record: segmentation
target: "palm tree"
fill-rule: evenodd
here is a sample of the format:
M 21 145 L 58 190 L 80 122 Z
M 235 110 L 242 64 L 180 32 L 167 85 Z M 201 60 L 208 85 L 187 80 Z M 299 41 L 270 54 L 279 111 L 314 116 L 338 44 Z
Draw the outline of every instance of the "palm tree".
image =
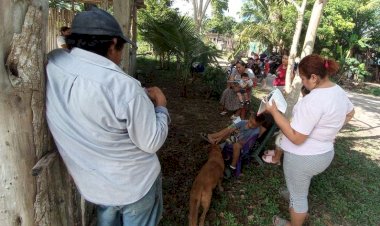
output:
M 195 28 L 193 22 L 190 18 L 173 13 L 174 14 L 169 14 L 161 18 L 154 18 L 147 14 L 143 23 L 141 23 L 139 27 L 144 40 L 152 44 L 154 49 L 157 54 L 166 54 L 171 56 L 175 56 L 177 65 L 176 70 L 177 77 L 182 79 L 182 95 L 186 97 L 186 86 L 192 62 L 198 60 L 205 64 L 212 62 L 216 62 L 216 58 L 219 53 L 215 48 L 205 45 L 195 31 Z

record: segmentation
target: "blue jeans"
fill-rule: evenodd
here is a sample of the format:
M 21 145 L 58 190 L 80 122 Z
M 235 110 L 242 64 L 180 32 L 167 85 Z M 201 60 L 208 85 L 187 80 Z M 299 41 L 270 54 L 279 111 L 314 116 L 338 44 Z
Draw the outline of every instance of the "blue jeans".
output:
M 97 226 L 157 226 L 161 218 L 163 209 L 162 188 L 162 177 L 160 173 L 156 180 L 146 195 L 142 198 L 136 202 L 127 205 L 119 206 L 109 206 L 97 205 L 97 213 L 98 219 Z

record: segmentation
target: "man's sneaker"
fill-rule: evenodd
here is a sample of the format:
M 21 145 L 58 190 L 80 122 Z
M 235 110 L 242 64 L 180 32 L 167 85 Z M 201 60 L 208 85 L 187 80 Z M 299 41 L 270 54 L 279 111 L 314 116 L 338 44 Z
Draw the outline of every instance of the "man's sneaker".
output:
M 250 101 L 248 99 L 245 103 L 246 105 L 250 105 Z
M 244 102 L 242 101 L 240 101 L 240 105 L 243 106 L 244 106 Z
M 223 116 L 227 114 L 227 111 L 223 111 L 219 113 L 219 114 Z

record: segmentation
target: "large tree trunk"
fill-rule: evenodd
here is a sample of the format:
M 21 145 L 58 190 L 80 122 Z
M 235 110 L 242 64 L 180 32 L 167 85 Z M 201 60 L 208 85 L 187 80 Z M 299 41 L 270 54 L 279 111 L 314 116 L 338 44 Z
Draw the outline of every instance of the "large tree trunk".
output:
M 132 1 L 134 0 L 113 0 L 113 8 L 115 17 L 119 23 L 125 36 L 130 37 L 131 25 L 131 11 Z M 130 57 L 131 45 L 127 43 L 124 47 L 122 60 L 120 65 L 123 70 L 124 71 L 129 74 Z
M 195 26 L 196 26 L 196 30 L 199 34 L 201 31 L 202 22 L 204 18 L 204 17 L 211 0 L 205 0 L 205 3 L 203 3 L 203 0 L 192 0 L 193 9 Z
M 131 39 L 135 44 L 137 41 L 137 7 L 136 2 L 133 3 L 132 14 L 132 35 Z M 129 74 L 133 76 L 135 76 L 136 68 L 137 48 L 138 47 L 132 47 L 131 50 L 130 61 L 129 70 Z
M 327 2 L 327 0 L 316 0 L 314 4 L 307 31 L 306 35 L 301 56 L 301 59 L 306 56 L 312 54 L 315 42 L 316 36 L 317 31 L 323 11 L 323 9 Z M 299 98 L 302 85 L 301 79 L 299 75 L 296 75 L 294 79 L 292 84 L 292 88 L 291 92 L 287 95 L 286 99 L 288 104 L 288 106 L 286 114 L 287 118 L 290 118 L 293 110 L 294 105 L 296 104 Z
M 307 0 L 303 0 L 302 4 L 300 7 L 294 3 L 296 8 L 298 12 L 297 21 L 294 34 L 290 51 L 289 56 L 286 74 L 286 82 L 285 89 L 286 93 L 290 93 L 291 91 L 291 87 L 292 79 L 291 72 L 293 71 L 293 67 L 297 53 L 297 47 L 299 43 L 299 40 L 302 28 L 304 17 L 304 13 L 306 6 Z
M 53 149 L 51 139 L 48 135 L 44 112 L 45 92 L 44 67 L 46 34 L 47 30 L 48 1 L 44 0 L 24 1 L 2 0 L 0 4 L 1 37 L 0 42 L 0 70 L 0 115 L 1 119 L 0 134 L 0 219 L 1 225 L 50 226 L 64 226 L 81 225 L 79 204 L 80 200 L 61 160 Z

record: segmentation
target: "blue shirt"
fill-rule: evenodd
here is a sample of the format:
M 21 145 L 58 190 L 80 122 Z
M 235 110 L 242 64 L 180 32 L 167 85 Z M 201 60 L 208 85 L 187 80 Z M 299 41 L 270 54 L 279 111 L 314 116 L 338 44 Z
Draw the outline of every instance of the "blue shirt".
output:
M 235 126 L 235 127 L 238 131 L 237 139 L 241 144 L 245 144 L 248 140 L 254 136 L 259 134 L 259 129 L 258 127 L 250 128 L 247 127 L 248 121 L 249 120 L 243 120 L 233 125 Z
M 165 107 L 155 107 L 137 80 L 123 72 L 116 64 L 104 57 L 75 47 L 70 53 L 60 49 L 54 50 L 48 55 L 46 94 L 46 114 L 49 127 L 59 151 L 80 192 L 85 199 L 96 204 L 109 205 L 126 205 L 137 201 L 148 192 L 160 172 L 160 164 L 156 153 L 165 142 L 168 132 L 169 114 Z

